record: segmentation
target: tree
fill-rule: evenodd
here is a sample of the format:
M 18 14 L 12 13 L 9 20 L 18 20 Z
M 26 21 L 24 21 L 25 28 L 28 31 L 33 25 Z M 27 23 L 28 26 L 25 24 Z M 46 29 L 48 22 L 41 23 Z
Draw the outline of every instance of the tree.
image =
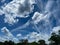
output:
M 15 45 L 15 43 L 11 41 L 6 41 L 5 40 L 4 45 Z
M 4 45 L 3 42 L 0 42 L 0 45 Z
M 38 43 L 40 45 L 47 45 L 44 40 L 39 40 Z
M 28 44 L 30 45 L 38 45 L 38 43 L 34 42 L 30 43 Z
M 49 40 L 50 42 L 50 44 L 48 45 L 60 45 L 60 29 L 58 32 L 58 34 L 57 34 L 53 32 Z
M 23 39 L 17 44 L 20 45 L 28 45 L 28 40 L 27 39 L 23 40 Z

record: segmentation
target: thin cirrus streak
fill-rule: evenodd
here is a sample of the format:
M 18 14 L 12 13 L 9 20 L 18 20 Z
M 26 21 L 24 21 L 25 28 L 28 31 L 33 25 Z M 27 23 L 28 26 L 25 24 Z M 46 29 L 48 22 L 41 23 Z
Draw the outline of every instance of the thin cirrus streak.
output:
M 21 29 L 25 28 L 30 25 L 31 22 L 29 21 L 27 22 L 25 22 L 27 23 L 23 25 L 16 28 L 11 31 L 12 32 L 18 31 L 29 32 L 27 30 L 23 30 Z M 36 24 L 34 22 L 33 24 L 34 28 L 35 27 L 37 32 L 40 33 L 40 31 Z M 35 21 L 31 21 L 33 22 Z
M 41 0 L 35 0 L 38 7 L 41 11 L 42 12 L 43 12 L 43 8 L 44 8 L 43 4 Z
M 43 2 L 42 0 L 35 0 L 36 1 L 36 3 L 39 9 L 40 9 L 40 12 L 44 13 L 45 11 L 50 12 L 50 10 L 52 10 L 53 7 L 55 3 L 56 4 L 58 2 L 58 0 L 56 1 L 55 0 L 46 0 L 46 2 Z M 55 2 L 56 2 L 56 3 Z
M 58 18 L 56 17 L 57 16 L 56 13 L 57 13 L 57 11 L 59 11 L 58 7 L 56 7 L 56 5 L 55 6 L 56 8 L 55 9 L 53 5 L 57 2 L 53 0 L 48 0 L 45 7 L 44 7 L 45 10 L 43 10 L 42 6 L 41 5 L 44 5 L 42 3 L 40 3 L 41 2 L 41 0 L 36 0 L 37 5 L 39 7 L 39 10 L 41 8 L 42 11 L 45 11 L 41 13 L 44 15 L 44 18 L 45 16 L 48 16 L 46 17 L 48 21 L 50 17 L 51 17 L 52 13 L 55 18 Z M 53 26 L 48 24 L 49 26 Z M 52 23 L 49 21 L 49 23 Z M 57 4 L 58 5 L 58 4 Z M 46 11 L 46 12 L 45 12 Z M 52 29 L 52 28 L 51 28 Z
M 29 21 L 27 22 L 25 22 L 27 23 L 23 25 L 16 28 L 11 31 L 12 32 L 19 30 L 20 30 L 27 27 L 29 25 Z

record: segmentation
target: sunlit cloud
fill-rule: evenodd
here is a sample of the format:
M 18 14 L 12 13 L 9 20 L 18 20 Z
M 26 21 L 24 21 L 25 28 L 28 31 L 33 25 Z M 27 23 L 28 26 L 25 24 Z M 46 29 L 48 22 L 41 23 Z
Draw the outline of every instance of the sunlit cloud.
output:
M 4 27 L 1 29 L 2 31 L 6 36 L 3 37 L 2 40 L 0 40 L 0 41 L 3 41 L 4 40 L 5 41 L 6 39 L 7 38 L 9 40 L 10 39 L 14 41 L 17 41 L 18 42 L 18 39 L 17 38 L 20 38 L 21 39 L 22 38 L 22 39 L 28 39 L 29 40 L 29 42 L 33 42 L 33 41 L 36 41 L 37 42 L 37 41 L 42 39 L 45 40 L 46 42 L 49 42 L 47 41 L 48 40 L 49 36 L 52 36 L 50 35 L 52 32 L 58 33 L 58 30 L 60 30 L 60 16 L 59 15 L 60 15 L 59 11 L 60 12 L 60 8 L 59 8 L 60 6 L 59 6 L 59 1 L 57 1 L 57 3 L 54 1 L 53 0 L 48 0 L 45 7 L 43 7 L 44 5 L 43 2 L 41 0 L 38 0 L 36 3 L 41 8 L 41 10 L 44 11 L 41 13 L 41 11 L 40 12 L 35 12 L 32 17 L 31 17 L 32 19 L 31 20 L 29 19 L 24 25 L 18 27 L 12 30 L 11 30 L 11 32 L 9 31 L 9 29 L 7 29 L 7 27 Z M 5 18 L 4 18 L 4 21 L 5 23 L 12 24 L 12 25 L 16 23 L 19 21 L 19 19 L 16 19 L 16 17 L 19 17 L 19 18 L 26 18 L 29 17 L 29 15 L 31 12 L 33 12 L 34 6 L 33 4 L 35 4 L 35 1 L 34 0 L 14 0 L 12 1 L 6 5 L 2 7 L 2 10 L 0 10 L 0 15 L 5 14 Z M 29 27 L 29 25 L 34 25 L 32 27 L 34 27 L 34 30 L 36 30 L 37 32 L 32 32 L 27 34 L 24 38 L 22 34 L 18 34 L 16 35 L 17 38 L 14 37 L 14 35 L 11 32 L 14 32 L 19 30 L 24 32 L 26 32 L 26 28 Z M 54 6 L 55 8 L 52 8 L 54 4 L 57 4 L 58 6 L 55 5 L 55 6 Z M 25 28 L 25 30 L 21 30 Z M 39 3 L 41 1 L 42 3 Z M 39 32 L 38 34 L 37 32 Z M 53 10 L 51 11 L 51 10 Z M 44 9 L 44 10 L 43 10 Z M 56 22 L 55 22 L 56 21 Z M 0 39 L 1 39 L 1 38 Z
M 20 41 L 15 37 L 14 36 L 6 27 L 4 27 L 0 30 L 6 35 L 3 35 L 3 41 L 9 41 L 10 40 L 15 42 L 16 43 Z M 2 38 L 1 37 L 1 39 L 2 39 Z
M 10 3 L 8 3 L 5 7 L 3 7 L 3 10 L 5 14 L 5 19 L 4 19 L 5 23 L 12 24 L 16 23 L 17 22 L 18 22 L 17 19 L 15 19 L 16 17 L 22 17 L 22 18 L 25 18 L 29 16 L 29 14 L 33 11 L 34 8 L 34 5 L 33 4 L 34 4 L 34 2 L 32 2 L 31 0 L 18 0 L 16 1 L 16 0 L 11 1 Z M 10 18 L 12 18 L 10 19 Z M 12 19 L 12 20 L 11 20 Z
M 28 34 L 24 37 L 24 39 L 28 39 L 29 42 L 35 42 L 33 41 L 38 42 L 40 40 L 44 40 L 49 43 L 48 41 L 49 35 L 47 34 L 41 34 L 36 32 L 32 32 Z M 43 37 L 43 35 L 44 35 L 44 36 Z
M 59 30 L 60 30 L 60 26 L 57 26 L 53 28 L 51 32 L 51 33 L 55 32 L 57 35 Z

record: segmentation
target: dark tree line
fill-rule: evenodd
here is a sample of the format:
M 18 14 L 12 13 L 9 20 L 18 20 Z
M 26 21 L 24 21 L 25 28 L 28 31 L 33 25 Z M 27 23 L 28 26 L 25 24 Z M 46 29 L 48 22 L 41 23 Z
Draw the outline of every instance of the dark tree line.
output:
M 51 42 L 49 44 L 45 44 L 47 43 L 43 40 L 39 40 L 38 42 L 35 42 L 29 43 L 27 39 L 26 40 L 22 40 L 18 43 L 15 43 L 11 41 L 0 42 L 0 45 L 60 45 L 60 30 L 57 35 L 55 32 L 52 33 L 50 38 L 47 40 Z

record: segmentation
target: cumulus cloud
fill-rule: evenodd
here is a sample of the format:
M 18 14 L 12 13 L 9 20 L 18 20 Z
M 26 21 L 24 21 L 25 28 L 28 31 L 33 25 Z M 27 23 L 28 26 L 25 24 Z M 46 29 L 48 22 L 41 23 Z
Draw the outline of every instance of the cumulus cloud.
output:
M 44 32 L 44 33 L 48 31 L 46 30 L 52 29 L 51 24 L 49 18 L 51 17 L 51 13 L 40 14 L 39 12 L 35 12 L 32 18 L 33 21 L 32 22 L 34 25 L 36 29 L 34 30 L 37 30 L 39 32 Z
M 19 20 L 14 18 L 14 17 L 10 15 L 6 15 L 4 19 L 5 23 L 12 24 L 13 26 L 13 24 L 18 22 Z
M 57 26 L 53 28 L 51 33 L 55 32 L 57 35 L 59 30 L 60 30 L 60 26 Z
M 58 0 L 56 1 L 52 0 L 48 0 L 45 7 L 44 6 L 45 10 L 42 11 L 45 11 L 41 13 L 41 11 L 39 12 L 35 12 L 32 18 L 32 19 L 40 31 L 41 32 L 47 33 L 45 32 L 49 33 L 47 32 L 51 33 L 50 32 L 54 26 L 59 26 L 60 24 L 60 17 L 59 19 L 60 15 L 59 17 L 60 13 L 59 14 L 60 11 L 59 6 L 60 8 L 59 3 L 56 3 L 60 1 Z M 38 6 L 40 4 L 37 0 L 38 4 L 37 2 Z M 40 1 L 42 0 L 38 0 Z M 43 5 L 42 3 L 41 5 Z M 48 30 L 49 30 L 49 31 L 48 32 Z
M 60 30 L 59 26 L 60 28 L 60 17 L 59 19 L 60 15 L 59 17 L 60 13 L 59 14 L 60 10 L 58 7 L 60 6 L 56 6 L 60 4 L 55 5 L 56 3 L 56 1 L 52 0 L 48 0 L 46 4 L 45 11 L 47 11 L 42 13 L 38 12 L 35 12 L 32 18 L 33 21 L 38 28 L 40 32 L 41 33 L 45 33 L 43 34 L 48 33 L 49 33 L 48 36 L 51 32 L 51 31 L 54 32 L 58 33 L 58 30 Z M 40 1 L 41 0 L 39 0 L 39 1 Z M 57 1 L 58 1 L 59 0 L 57 0 Z M 53 7 L 53 5 L 54 5 L 54 6 Z M 55 7 L 55 8 L 54 9 L 54 7 Z M 56 27 L 55 28 L 55 26 L 56 26 Z M 35 28 L 35 30 L 36 30 L 36 29 Z M 53 30 L 54 31 L 52 31 L 52 30 Z
M 25 38 L 24 36 L 24 39 L 28 39 L 29 42 L 33 42 L 34 41 L 38 42 L 40 40 L 45 40 L 47 43 L 48 41 L 49 36 L 46 34 L 41 34 L 36 32 L 32 32 L 28 34 L 27 34 Z
M 14 37 L 13 36 L 9 30 L 5 27 L 4 27 L 0 30 L 3 32 L 8 36 L 10 37 Z
M 38 31 L 40 31 L 40 33 L 37 33 L 37 32 L 32 32 L 32 33 L 28 34 L 24 37 L 24 39 L 29 39 L 30 42 L 32 42 L 32 41 L 38 41 L 39 39 L 43 39 L 47 41 L 47 38 L 50 37 L 48 36 L 49 34 L 46 34 L 46 33 L 49 33 L 51 30 L 54 30 L 52 32 L 56 32 L 56 33 L 58 32 L 58 29 L 60 29 L 60 28 L 59 28 L 60 26 L 59 25 L 60 25 L 60 16 L 59 16 L 60 13 L 59 13 L 59 8 L 58 8 L 59 6 L 58 7 L 56 5 L 57 9 L 56 10 L 54 10 L 52 12 L 50 10 L 53 10 L 51 8 L 54 7 L 52 6 L 54 4 L 54 1 L 50 0 L 47 3 L 45 9 L 46 12 L 45 13 L 35 12 L 32 18 L 33 21 L 30 20 L 30 21 L 27 22 L 26 24 L 23 25 L 23 26 L 19 26 L 19 27 L 13 30 L 12 30 L 13 33 L 14 31 L 19 30 L 28 27 L 28 25 L 31 25 L 30 23 L 34 23 L 34 25 L 35 27 L 34 28 L 36 30 L 36 27 Z M 5 18 L 4 19 L 6 23 L 12 24 L 18 22 L 18 19 L 15 19 L 16 17 L 22 17 L 22 18 L 25 18 L 29 16 L 28 14 L 31 13 L 31 10 L 33 10 L 33 8 L 34 6 L 31 5 L 31 4 L 33 4 L 34 1 L 32 1 L 30 0 L 30 1 L 28 1 L 28 3 L 27 3 L 27 0 L 25 1 L 25 0 L 22 0 L 20 1 L 20 0 L 17 1 L 17 0 L 14 0 L 5 6 L 3 9 L 4 12 L 5 12 Z M 26 6 L 26 4 L 31 6 Z M 22 36 L 19 34 L 17 36 Z M 32 8 L 29 7 L 32 6 Z M 28 7 L 28 9 L 25 8 Z M 21 9 L 21 8 L 24 8 L 24 9 Z M 41 33 L 44 33 L 44 34 L 41 34 Z M 55 21 L 57 22 L 55 23 Z M 7 32 L 9 32 L 8 30 Z M 27 14 L 27 15 L 24 15 Z M 57 26 L 57 27 L 54 27 Z M 30 3 L 30 2 L 32 2 Z M 16 6 L 14 7 L 14 6 Z M 32 9 L 30 10 L 30 9 Z M 26 12 L 28 12 L 26 13 Z M 52 29 L 52 28 L 54 28 Z M 22 5 L 22 6 L 21 6 Z M 20 10 L 19 9 L 20 9 Z M 26 10 L 25 10 L 26 9 Z M 20 12 L 20 13 L 19 13 Z M 9 33 L 8 33 L 9 34 Z
M 10 40 L 15 42 L 16 43 L 20 41 L 15 37 L 13 35 L 6 27 L 4 27 L 0 30 L 5 34 L 3 37 L 4 42 L 5 41 L 9 41 Z
M 7 40 L 3 37 L 1 36 L 0 36 L 0 42 L 3 42 Z
M 32 20 L 33 20 L 35 24 L 37 24 L 42 20 L 48 20 L 45 18 L 48 18 L 48 15 L 39 13 L 40 12 L 35 12 L 32 18 Z
M 40 12 L 35 12 L 32 18 L 32 19 L 36 25 L 39 21 L 40 23 L 41 18 L 42 20 L 43 14 L 38 13 Z
M 4 18 L 5 23 L 12 24 L 16 23 L 17 21 L 18 23 L 17 19 L 14 18 L 19 17 L 25 18 L 28 17 L 31 12 L 33 11 L 34 7 L 33 3 L 34 4 L 35 3 L 34 0 L 14 0 L 12 1 L 6 5 L 2 8 L 5 15 L 5 20 Z

